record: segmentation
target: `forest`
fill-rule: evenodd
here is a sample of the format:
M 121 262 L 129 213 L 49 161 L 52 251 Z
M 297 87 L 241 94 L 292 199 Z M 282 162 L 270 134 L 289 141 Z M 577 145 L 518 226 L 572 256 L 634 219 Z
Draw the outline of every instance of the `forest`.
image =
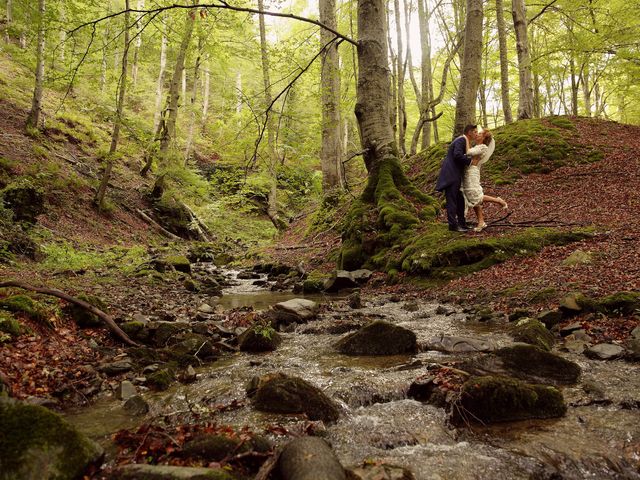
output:
M 64 0 L 0 0 L 0 480 L 53 479 L 227 480 L 640 479 L 640 194 L 640 32 L 640 0 Z

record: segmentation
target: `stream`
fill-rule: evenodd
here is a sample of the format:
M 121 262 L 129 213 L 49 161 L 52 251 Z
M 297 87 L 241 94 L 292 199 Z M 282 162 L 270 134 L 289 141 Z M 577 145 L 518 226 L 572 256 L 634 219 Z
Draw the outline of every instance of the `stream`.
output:
M 428 350 L 414 355 L 382 357 L 352 357 L 337 353 L 331 346 L 343 335 L 326 334 L 327 327 L 337 321 L 355 317 L 384 319 L 414 331 L 420 345 L 440 334 L 467 336 L 486 341 L 497 348 L 513 343 L 503 325 L 479 323 L 452 306 L 446 314 L 436 314 L 437 304 L 418 302 L 417 308 L 406 308 L 405 302 L 392 302 L 383 297 L 365 300 L 363 308 L 354 310 L 334 297 L 306 296 L 319 303 L 331 302 L 330 307 L 314 322 L 298 326 L 296 332 L 284 333 L 282 345 L 274 352 L 262 354 L 236 353 L 198 369 L 198 381 L 189 385 L 176 384 L 164 393 L 142 392 L 152 408 L 147 418 L 172 414 L 204 405 L 228 404 L 237 399 L 245 405 L 239 409 L 216 413 L 212 420 L 239 427 L 248 425 L 257 433 L 274 424 L 293 430 L 305 421 L 299 416 L 263 413 L 253 409 L 246 398 L 245 386 L 252 377 L 276 371 L 301 377 L 317 386 L 341 405 L 343 412 L 338 423 L 326 427 L 324 434 L 345 467 L 360 464 L 368 458 L 408 467 L 418 479 L 523 479 L 640 478 L 637 468 L 640 463 L 640 378 L 635 364 L 617 360 L 607 362 L 590 360 L 581 355 L 560 353 L 565 357 L 580 364 L 583 372 L 579 384 L 561 388 L 569 408 L 566 416 L 561 419 L 514 422 L 485 427 L 455 428 L 449 425 L 445 410 L 407 398 L 406 392 L 412 381 L 424 372 L 427 364 L 463 359 L 465 354 L 446 354 Z M 114 397 L 106 397 L 89 406 L 67 414 L 66 418 L 87 435 L 108 447 L 110 434 L 122 428 L 136 428 L 145 418 L 129 416 Z M 219 303 L 226 309 L 250 306 L 259 309 L 302 295 L 270 291 L 252 285 L 252 281 L 237 281 L 237 285 L 226 290 Z

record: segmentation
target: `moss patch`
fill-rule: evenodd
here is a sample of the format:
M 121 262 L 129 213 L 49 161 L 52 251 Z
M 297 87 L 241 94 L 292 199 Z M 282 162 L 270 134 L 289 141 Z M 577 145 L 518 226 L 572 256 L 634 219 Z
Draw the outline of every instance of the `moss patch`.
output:
M 65 479 L 80 478 L 87 466 L 102 457 L 102 449 L 78 432 L 58 415 L 40 406 L 27 405 L 7 399 L 0 399 L 0 468 L 3 478 L 24 478 Z
M 17 337 L 23 333 L 23 329 L 19 321 L 13 317 L 13 315 L 7 312 L 0 311 L 0 332 L 8 335 L 12 337 Z
M 479 421 L 487 423 L 510 421 L 537 418 L 553 418 L 563 416 L 567 409 L 561 392 L 553 387 L 543 385 L 529 384 L 508 378 L 487 376 L 488 377 L 471 377 L 462 387 L 458 409 L 454 407 L 454 420 Z
M 516 341 L 530 344 L 547 351 L 550 351 L 555 341 L 553 334 L 548 330 L 543 323 L 535 319 L 529 318 L 522 318 L 511 329 L 511 335 Z
M 2 309 L 19 315 L 22 314 L 35 321 L 42 322 L 47 320 L 47 311 L 41 304 L 26 295 L 13 295 L 15 296 L 8 297 L 0 301 L 0 309 Z
M 449 231 L 446 225 L 433 223 L 427 231 L 413 238 L 402 254 L 401 261 L 402 270 L 424 276 L 446 279 L 460 276 L 483 269 L 517 255 L 529 255 L 537 252 L 547 245 L 561 245 L 584 239 L 590 235 L 590 230 L 579 230 L 566 232 L 545 228 L 532 228 L 507 236 L 489 238 L 485 237 L 480 238 L 460 235 Z

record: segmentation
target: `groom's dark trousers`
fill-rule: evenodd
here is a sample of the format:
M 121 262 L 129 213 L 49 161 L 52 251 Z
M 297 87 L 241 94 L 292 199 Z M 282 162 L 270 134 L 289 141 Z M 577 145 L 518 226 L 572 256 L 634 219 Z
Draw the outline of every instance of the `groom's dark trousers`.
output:
M 465 210 L 464 198 L 460 189 L 465 167 L 470 164 L 471 158 L 466 154 L 467 142 L 465 136 L 460 136 L 453 141 L 449 146 L 448 151 L 442 166 L 436 186 L 436 190 L 444 192 L 446 200 L 447 217 L 449 228 L 453 230 L 459 227 L 465 227 L 466 223 L 464 214 Z

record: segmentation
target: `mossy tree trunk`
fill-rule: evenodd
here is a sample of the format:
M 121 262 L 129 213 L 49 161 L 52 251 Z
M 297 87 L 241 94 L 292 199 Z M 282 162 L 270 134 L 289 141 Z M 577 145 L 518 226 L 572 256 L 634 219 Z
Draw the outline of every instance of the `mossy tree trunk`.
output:
M 352 205 L 343 235 L 343 244 L 339 268 L 355 269 L 393 245 L 410 229 L 419 223 L 420 212 L 408 198 L 433 205 L 433 199 L 419 191 L 405 176 L 398 159 L 398 150 L 390 120 L 390 106 L 391 77 L 388 64 L 387 23 L 384 0 L 358 0 L 358 79 L 355 111 L 364 152 L 364 160 L 368 175 L 368 183 L 360 199 Z M 381 258 L 372 262 L 387 269 L 396 268 L 393 264 L 385 262 L 383 266 Z M 435 212 L 434 208 L 424 208 L 422 214 Z
M 507 37 L 504 16 L 504 11 L 503 0 L 496 0 L 496 15 L 499 44 L 500 60 L 501 94 L 503 111 L 505 123 L 509 124 L 513 122 L 509 93 L 508 62 Z
M 26 123 L 27 128 L 38 128 L 40 119 L 40 115 L 42 107 L 42 103 L 44 76 L 45 60 L 45 17 L 46 9 L 45 0 L 39 0 L 38 5 L 38 38 L 37 43 L 36 66 L 35 85 L 31 108 Z

